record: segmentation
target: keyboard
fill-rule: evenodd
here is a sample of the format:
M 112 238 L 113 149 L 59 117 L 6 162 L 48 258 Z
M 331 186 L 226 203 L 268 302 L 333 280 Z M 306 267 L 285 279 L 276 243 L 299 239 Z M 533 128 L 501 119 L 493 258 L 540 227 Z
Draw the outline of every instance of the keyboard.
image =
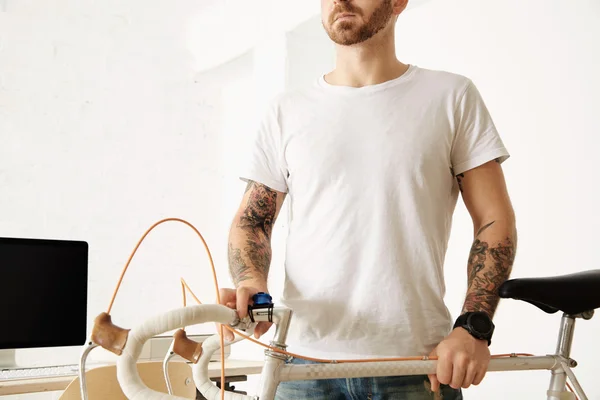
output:
M 0 370 L 0 381 L 15 380 L 24 379 L 45 378 L 67 376 L 77 376 L 79 369 L 78 365 L 74 364 L 72 365 L 67 365 L 46 367 L 24 368 L 18 368 L 4 369 Z

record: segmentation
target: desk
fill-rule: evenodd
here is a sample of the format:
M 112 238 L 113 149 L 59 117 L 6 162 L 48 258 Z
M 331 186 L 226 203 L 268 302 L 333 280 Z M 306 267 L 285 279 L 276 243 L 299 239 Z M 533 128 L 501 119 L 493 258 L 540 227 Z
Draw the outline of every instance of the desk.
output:
M 26 379 L 7 381 L 0 381 L 0 396 L 16 394 L 21 394 L 52 391 L 60 391 L 65 389 L 78 375 L 66 376 L 48 378 L 40 378 Z M 241 377 L 254 374 L 260 374 L 263 366 L 263 361 L 233 360 L 227 359 L 225 363 L 225 373 L 226 377 Z M 221 372 L 221 362 L 210 362 L 209 367 L 209 377 L 212 379 L 219 379 Z M 91 364 L 89 367 L 94 368 Z

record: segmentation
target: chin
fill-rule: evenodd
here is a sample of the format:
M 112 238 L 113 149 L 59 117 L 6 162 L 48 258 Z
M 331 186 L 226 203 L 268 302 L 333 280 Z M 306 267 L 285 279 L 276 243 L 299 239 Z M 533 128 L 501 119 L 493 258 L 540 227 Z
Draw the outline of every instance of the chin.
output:
M 329 32 L 329 36 L 335 43 L 340 44 L 353 44 L 358 40 L 357 36 L 356 29 L 342 29 L 338 28 Z

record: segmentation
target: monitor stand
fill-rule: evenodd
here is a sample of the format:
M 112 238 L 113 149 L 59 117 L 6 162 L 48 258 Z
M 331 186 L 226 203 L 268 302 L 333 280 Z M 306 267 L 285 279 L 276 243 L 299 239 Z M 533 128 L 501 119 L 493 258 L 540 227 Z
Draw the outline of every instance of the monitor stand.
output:
M 15 355 L 16 351 L 13 349 L 5 349 L 7 350 L 0 349 L 0 368 L 15 368 L 17 365 Z

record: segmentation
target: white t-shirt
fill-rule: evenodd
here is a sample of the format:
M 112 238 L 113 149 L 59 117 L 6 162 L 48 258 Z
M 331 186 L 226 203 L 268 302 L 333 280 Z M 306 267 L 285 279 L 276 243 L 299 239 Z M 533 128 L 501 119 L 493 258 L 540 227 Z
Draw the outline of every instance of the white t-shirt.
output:
M 509 156 L 479 93 L 470 79 L 456 74 L 411 66 L 401 77 L 384 83 L 358 88 L 330 85 L 322 77 L 304 90 L 283 93 L 272 102 L 257 132 L 249 162 L 240 177 L 262 183 L 276 190 L 288 193 L 289 209 L 289 228 L 285 258 L 285 285 L 281 304 L 294 310 L 287 342 L 289 351 L 309 356 L 338 359 L 422 355 L 428 354 L 450 331 L 453 322 L 443 299 L 445 292 L 443 268 L 453 215 L 459 192 L 454 176 L 494 159 L 506 160 Z

